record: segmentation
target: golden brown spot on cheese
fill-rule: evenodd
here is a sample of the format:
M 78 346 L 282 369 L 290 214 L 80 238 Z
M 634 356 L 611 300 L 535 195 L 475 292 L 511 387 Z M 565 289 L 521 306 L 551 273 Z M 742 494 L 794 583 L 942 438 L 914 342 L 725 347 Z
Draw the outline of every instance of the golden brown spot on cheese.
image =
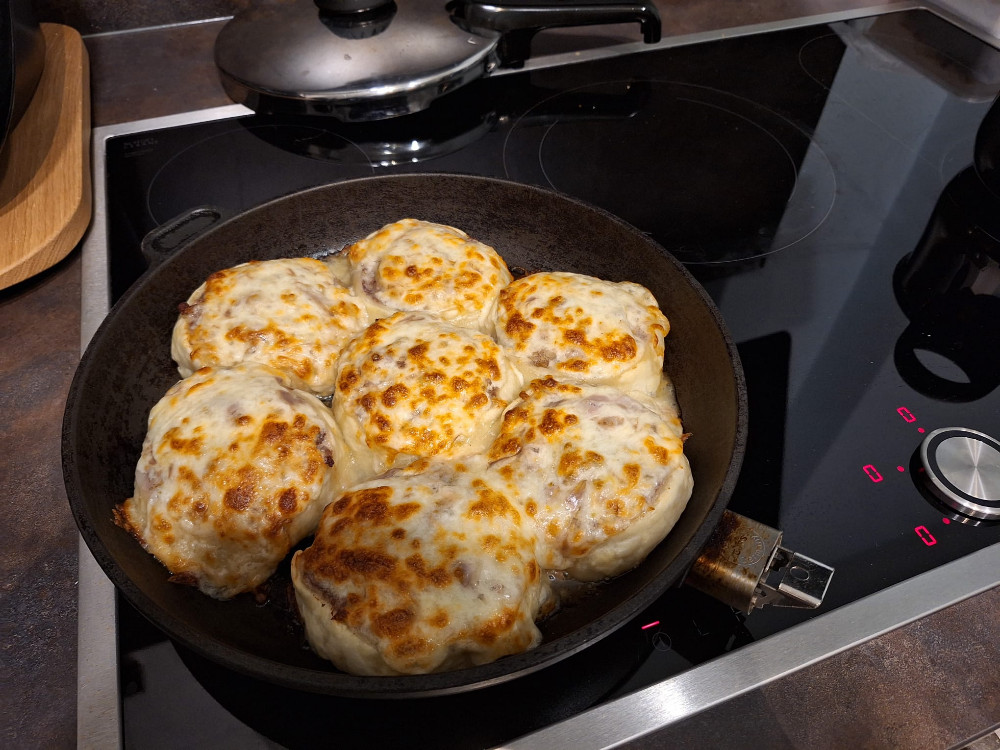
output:
M 255 499 L 260 478 L 259 471 L 250 466 L 243 466 L 236 473 L 239 480 L 239 484 L 226 490 L 223 499 L 225 506 L 240 512 L 247 510 Z
M 515 455 L 521 450 L 521 443 L 519 439 L 515 437 L 501 437 L 494 442 L 489 451 L 488 455 L 489 461 L 495 461 Z M 503 468 L 508 470 L 508 467 Z
M 439 629 L 447 627 L 450 621 L 448 613 L 444 610 L 438 610 L 429 618 L 429 624 L 433 627 L 439 628 Z
M 281 511 L 288 513 L 292 513 L 296 511 L 297 507 L 297 493 L 294 488 L 290 488 L 281 493 L 278 504 Z
M 405 608 L 398 608 L 377 614 L 372 619 L 372 631 L 380 637 L 392 639 L 399 638 L 409 630 L 415 619 L 415 615 L 412 610 Z
M 526 514 L 530 517 L 534 517 L 537 513 L 537 503 L 533 500 L 528 500 L 525 505 L 525 510 Z
M 393 646 L 391 650 L 394 655 L 404 658 L 417 656 L 432 650 L 426 640 L 418 638 L 409 638 L 396 642 Z
M 283 422 L 266 422 L 262 428 L 260 434 L 260 440 L 267 443 L 275 443 L 283 440 L 288 429 L 289 425 Z
M 626 362 L 635 358 L 638 352 L 638 347 L 636 341 L 631 335 L 625 334 L 622 338 L 603 344 L 600 348 L 600 354 L 604 360 L 610 362 L 617 361 Z
M 237 425 L 241 426 L 245 426 L 249 424 L 253 421 L 252 417 L 248 415 L 241 415 L 234 420 Z
M 479 367 L 481 371 L 485 373 L 487 377 L 494 381 L 499 381 L 502 374 L 498 363 L 496 359 L 491 357 L 492 358 L 482 358 L 476 359 L 476 363 Z
M 466 409 L 470 411 L 478 410 L 488 405 L 489 401 L 488 397 L 482 393 L 477 393 L 468 400 L 466 404 Z
M 655 442 L 652 437 L 646 437 L 644 441 L 644 445 L 648 451 L 659 464 L 664 465 L 669 465 L 671 458 L 671 451 Z
M 409 393 L 409 389 L 402 383 L 397 383 L 390 386 L 383 391 L 381 398 L 382 404 L 389 408 L 396 405 L 398 399 L 406 397 Z
M 392 511 L 393 518 L 398 522 L 404 521 L 420 511 L 422 506 L 419 503 L 412 502 L 408 503 L 403 503 L 393 506 Z
M 516 610 L 512 608 L 505 608 L 500 612 L 477 629 L 475 635 L 475 640 L 481 643 L 489 645 L 493 643 L 514 626 L 517 618 Z
M 477 488 L 478 499 L 470 505 L 467 516 L 475 519 L 492 518 L 500 516 L 509 516 L 515 520 L 519 520 L 519 515 L 516 509 L 505 496 L 488 487 L 480 480 L 476 480 L 472 485 Z
M 545 410 L 541 421 L 538 426 L 539 431 L 546 436 L 551 436 L 561 431 L 567 427 L 576 424 L 579 420 L 575 414 L 562 412 L 551 408 Z
M 341 376 L 338 382 L 338 387 L 342 393 L 350 391 L 359 380 L 361 375 L 352 367 L 347 367 L 341 374 Z
M 373 526 L 377 526 L 382 525 L 388 522 L 389 510 L 389 504 L 380 496 L 362 498 L 357 508 L 354 513 L 354 518 L 360 521 L 365 522 Z
M 443 588 L 451 584 L 452 578 L 445 567 L 441 566 L 430 569 L 422 556 L 418 554 L 415 554 L 405 559 L 406 566 L 421 580 L 429 582 L 436 587 Z
M 634 463 L 628 463 L 623 466 L 623 470 L 629 487 L 633 487 L 637 485 L 641 475 L 641 469 L 639 465 Z
M 201 477 L 187 466 L 185 465 L 179 465 L 177 468 L 177 472 L 178 478 L 189 485 L 194 490 L 200 489 L 202 484 Z
M 469 387 L 470 383 L 466 380 L 460 377 L 455 376 L 451 380 L 450 384 L 453 391 L 457 393 L 462 391 Z
M 338 550 L 334 556 L 332 576 L 335 580 L 341 581 L 353 574 L 383 580 L 390 578 L 393 574 L 397 566 L 397 559 L 390 555 L 375 550 L 364 548 Z M 324 566 L 320 566 L 322 574 Z
M 170 449 L 176 453 L 194 455 L 200 455 L 203 445 L 203 439 L 199 436 L 188 438 L 181 437 L 177 428 L 173 428 L 165 433 L 164 440 L 169 443 Z
M 406 531 L 403 527 L 398 527 L 393 529 L 390 535 L 393 539 L 398 540 L 405 539 L 406 535 Z
M 606 502 L 605 506 L 609 513 L 614 516 L 619 517 L 626 515 L 626 507 L 624 502 L 619 498 L 612 498 Z
M 454 286 L 458 289 L 462 289 L 477 286 L 483 277 L 477 272 L 467 269 L 460 272 L 454 279 Z
M 429 346 L 428 342 L 421 342 L 408 349 L 408 354 L 414 359 L 426 359 Z
M 537 326 L 523 317 L 520 312 L 514 312 L 508 319 L 504 327 L 504 331 L 508 337 L 518 343 L 523 343 L 529 338 Z
M 559 364 L 559 368 L 575 372 L 586 372 L 589 368 L 589 363 L 581 359 L 574 359 L 567 362 Z
M 587 468 L 603 463 L 604 457 L 600 454 L 594 451 L 587 451 L 583 453 L 568 444 L 564 449 L 559 461 L 557 471 L 560 476 L 572 479 L 581 471 Z

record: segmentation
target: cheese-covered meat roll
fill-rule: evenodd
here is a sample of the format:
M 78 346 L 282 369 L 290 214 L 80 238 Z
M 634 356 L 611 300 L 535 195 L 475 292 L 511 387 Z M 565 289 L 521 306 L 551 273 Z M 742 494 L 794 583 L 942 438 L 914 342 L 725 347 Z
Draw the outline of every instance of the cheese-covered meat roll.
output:
M 549 582 L 534 558 L 536 528 L 514 503 L 478 476 L 481 470 L 461 462 L 430 462 L 423 460 L 352 489 L 326 508 L 311 547 L 294 555 L 291 571 L 296 597 L 309 642 L 315 651 L 346 672 L 362 675 L 418 674 L 451 670 L 485 663 L 534 647 L 542 639 L 534 621 L 550 602 Z
M 500 289 L 510 282 L 512 277 L 504 261 L 493 248 L 470 238 L 465 232 L 449 226 L 412 219 L 403 219 L 382 228 L 346 249 L 352 268 L 352 285 L 357 296 L 367 302 L 374 318 L 400 311 L 424 311 L 434 313 L 454 324 L 488 331 L 490 314 Z
M 287 375 L 266 366 L 247 364 L 228 369 L 204 368 L 174 385 L 150 412 L 147 432 L 136 469 L 134 495 L 116 509 L 117 520 L 169 569 L 173 581 L 195 585 L 205 593 L 222 600 L 252 589 L 266 580 L 295 544 L 314 530 L 324 506 L 342 490 L 337 471 L 343 452 L 329 409 L 312 394 L 292 389 Z
M 495 331 L 497 340 L 510 354 L 526 381 L 551 375 L 574 382 L 613 385 L 621 389 L 654 393 L 659 386 L 663 366 L 664 340 L 670 326 L 652 294 L 642 286 L 631 282 L 610 282 L 584 275 L 562 272 L 545 272 L 528 275 L 512 283 L 501 292 L 496 310 Z
M 346 346 L 339 361 L 337 386 L 332 405 L 335 417 L 361 472 L 373 476 L 395 465 L 403 465 L 417 457 L 460 457 L 485 449 L 497 433 L 502 412 L 517 395 L 522 382 L 503 352 L 491 338 L 472 329 L 455 327 L 427 313 L 399 313 L 376 321 Z
M 693 485 L 676 415 L 667 414 L 662 404 L 637 393 L 627 395 L 611 387 L 565 384 L 551 379 L 533 381 L 504 416 L 502 432 L 489 451 L 490 469 L 486 479 L 519 502 L 538 525 L 541 544 L 540 561 L 545 569 L 564 571 L 577 580 L 591 581 L 620 574 L 638 564 L 671 530 L 691 495 Z
M 175 325 L 172 340 L 172 355 L 183 378 L 203 366 L 227 366 L 243 362 L 258 362 L 272 366 L 289 374 L 295 386 L 321 396 L 329 395 L 334 388 L 336 360 L 343 345 L 370 322 L 366 308 L 357 301 L 350 290 L 337 281 L 329 265 L 313 258 L 286 258 L 266 261 L 254 261 L 214 273 L 180 307 L 181 313 Z

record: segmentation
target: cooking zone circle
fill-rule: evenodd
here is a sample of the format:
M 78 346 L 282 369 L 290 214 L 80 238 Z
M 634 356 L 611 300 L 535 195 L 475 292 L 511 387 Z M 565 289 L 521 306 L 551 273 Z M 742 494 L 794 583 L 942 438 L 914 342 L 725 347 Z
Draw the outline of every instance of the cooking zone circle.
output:
M 356 143 L 327 129 L 297 124 L 276 123 L 250 126 L 237 126 L 199 141 L 181 150 L 162 166 L 150 182 L 147 194 L 147 211 L 158 226 L 191 209 L 189 195 L 178 195 L 175 187 L 177 183 L 197 185 L 200 203 L 215 206 L 228 206 L 232 196 L 239 196 L 244 205 L 258 205 L 274 197 L 317 184 L 373 175 L 374 167 L 366 152 Z M 302 157 L 294 169 L 287 169 L 289 153 Z
M 814 232 L 825 220 L 833 204 L 837 184 L 832 167 L 819 145 L 794 123 L 755 102 L 713 88 L 658 80 L 599 82 L 561 93 L 534 106 L 517 121 L 504 144 L 504 167 L 508 178 L 548 186 L 605 208 L 648 233 L 685 264 L 712 264 L 749 260 L 790 247 Z M 578 101 L 574 112 L 564 104 L 570 97 Z M 619 107 L 607 106 L 617 98 Z

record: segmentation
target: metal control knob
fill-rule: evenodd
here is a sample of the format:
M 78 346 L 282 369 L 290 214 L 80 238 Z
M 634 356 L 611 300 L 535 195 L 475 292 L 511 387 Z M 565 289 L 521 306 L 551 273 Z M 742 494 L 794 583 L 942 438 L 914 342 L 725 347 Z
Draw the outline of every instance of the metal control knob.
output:
M 920 460 L 924 470 L 922 474 L 928 489 L 943 503 L 962 514 L 973 518 L 991 520 L 1000 519 L 1000 442 L 986 434 L 966 428 L 954 427 L 935 430 L 926 436 L 920 447 Z

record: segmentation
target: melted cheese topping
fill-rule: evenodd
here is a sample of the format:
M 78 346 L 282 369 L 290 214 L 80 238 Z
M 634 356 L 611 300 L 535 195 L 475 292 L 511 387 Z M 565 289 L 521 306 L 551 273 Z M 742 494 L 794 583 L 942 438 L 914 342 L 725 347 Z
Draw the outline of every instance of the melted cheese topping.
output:
M 248 263 L 214 273 L 190 297 L 183 306 L 173 334 L 172 353 L 183 378 L 203 366 L 226 366 L 242 362 L 257 362 L 270 365 L 289 374 L 295 386 L 322 396 L 329 395 L 334 388 L 336 360 L 343 345 L 370 322 L 367 311 L 335 277 L 329 265 L 311 258 L 288 258 Z
M 399 313 L 375 322 L 344 349 L 338 367 L 337 387 L 333 401 L 333 413 L 360 467 L 366 467 L 370 476 L 418 457 L 459 457 L 485 449 L 496 435 L 503 410 L 517 395 L 522 383 L 502 350 L 487 335 L 450 325 L 433 316 L 419 313 Z
M 346 672 L 365 675 L 416 674 L 450 670 L 481 664 L 534 647 L 542 639 L 534 621 L 549 601 L 548 581 L 534 559 L 535 528 L 514 503 L 477 476 L 482 472 L 462 463 L 420 461 L 400 473 L 353 488 L 326 509 L 311 547 L 294 555 L 291 571 L 296 597 L 311 646 Z
M 528 275 L 512 283 L 501 292 L 496 311 L 495 338 L 509 353 L 526 380 L 554 375 L 562 380 L 585 383 L 613 385 L 622 389 L 654 393 L 659 386 L 663 367 L 664 339 L 670 328 L 650 291 L 632 282 L 614 283 L 574 273 L 548 272 Z
M 470 238 L 462 231 L 449 226 L 411 219 L 405 219 L 386 226 L 348 248 L 347 253 L 352 265 L 352 284 L 356 294 L 369 304 L 374 318 L 400 311 L 430 311 L 457 325 L 473 327 L 488 333 L 490 316 L 500 290 L 513 279 L 506 264 L 493 248 Z
M 490 468 L 486 479 L 516 500 L 538 527 L 541 540 L 540 562 L 545 569 L 564 571 L 577 580 L 590 581 L 615 576 L 637 565 L 670 531 L 690 497 L 693 484 L 680 433 L 680 423 L 675 414 L 667 414 L 664 405 L 640 394 L 626 395 L 611 387 L 564 384 L 551 378 L 534 381 L 504 415 L 502 432 L 489 450 Z
M 324 506 L 341 490 L 337 467 L 343 453 L 330 412 L 315 396 L 291 388 L 287 376 L 269 367 L 250 364 L 228 369 L 204 368 L 173 386 L 153 408 L 135 476 L 134 495 L 117 508 L 117 520 L 172 572 L 174 581 L 195 585 L 211 597 L 226 598 L 252 589 L 264 582 L 296 543 L 313 531 Z

